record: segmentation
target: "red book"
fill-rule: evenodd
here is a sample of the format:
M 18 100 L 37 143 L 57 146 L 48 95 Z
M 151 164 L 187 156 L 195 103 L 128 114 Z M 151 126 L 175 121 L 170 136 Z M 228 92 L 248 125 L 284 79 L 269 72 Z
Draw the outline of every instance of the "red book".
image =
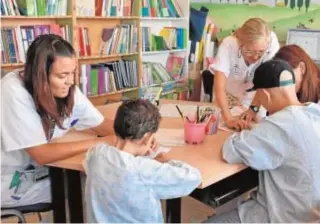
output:
M 95 16 L 102 16 L 102 12 L 103 8 L 102 10 L 103 2 L 105 0 L 95 0 Z
M 83 36 L 82 29 L 83 28 L 79 27 L 78 30 L 79 46 L 79 50 L 80 48 L 79 54 L 80 56 L 84 56 L 85 54 L 84 46 L 85 47 Z
M 83 28 L 84 30 L 85 42 L 85 46 L 86 50 L 85 48 L 86 54 L 87 56 L 91 56 L 91 48 L 90 44 L 89 35 L 88 28 Z

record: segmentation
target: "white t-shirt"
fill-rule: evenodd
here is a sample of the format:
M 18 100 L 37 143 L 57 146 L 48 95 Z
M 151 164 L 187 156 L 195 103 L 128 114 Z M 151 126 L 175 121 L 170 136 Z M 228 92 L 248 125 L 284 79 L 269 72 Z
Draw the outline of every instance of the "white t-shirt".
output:
M 2 91 L 1 98 L 1 169 L 1 189 L 2 201 L 7 200 L 20 200 L 13 197 L 15 188 L 9 189 L 12 178 L 15 171 L 22 171 L 30 164 L 38 166 L 24 149 L 30 147 L 48 143 L 39 114 L 38 114 L 32 97 L 26 89 L 19 75 L 17 70 L 6 75 L 1 81 L 1 87 Z M 102 115 L 81 92 L 76 86 L 74 97 L 74 104 L 71 116 L 66 119 L 63 124 L 65 130 L 61 129 L 56 125 L 53 134 L 52 139 L 65 135 L 71 127 L 80 130 L 91 128 L 97 126 L 102 123 L 104 119 Z M 18 198 L 21 198 L 21 192 Z
M 271 59 L 279 49 L 279 43 L 276 34 L 273 32 L 271 32 L 271 41 L 269 46 L 264 55 L 255 63 L 248 66 L 245 61 L 239 49 L 239 45 L 237 39 L 233 36 L 229 36 L 224 39 L 219 47 L 215 62 L 209 66 L 209 69 L 219 71 L 224 73 L 227 79 L 226 86 L 226 91 L 235 96 L 238 97 L 244 106 L 249 106 L 254 96 L 255 92 L 248 93 L 245 91 L 253 86 L 252 81 L 255 69 L 262 63 L 266 61 Z

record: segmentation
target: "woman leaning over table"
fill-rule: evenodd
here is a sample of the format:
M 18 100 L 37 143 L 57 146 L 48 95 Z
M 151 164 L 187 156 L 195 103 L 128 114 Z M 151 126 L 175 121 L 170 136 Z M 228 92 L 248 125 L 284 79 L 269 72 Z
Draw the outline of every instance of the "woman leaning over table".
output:
M 295 74 L 296 88 L 297 96 L 300 102 L 304 103 L 311 102 L 318 103 L 320 106 L 320 69 L 317 65 L 303 49 L 297 45 L 288 45 L 281 47 L 279 51 L 275 54 L 274 58 L 284 60 L 288 62 L 292 67 Z M 241 115 L 241 118 L 247 121 L 256 120 L 256 113 L 251 110 L 247 110 L 244 114 Z
M 1 172 L 1 207 L 20 206 L 51 201 L 50 184 L 46 169 L 42 165 L 66 158 L 85 151 L 99 142 L 105 141 L 107 139 L 101 138 L 70 143 L 51 143 L 52 139 L 65 135 L 71 127 L 80 130 L 92 128 L 98 135 L 105 136 L 112 133 L 112 123 L 106 120 L 81 92 L 74 82 L 77 62 L 74 49 L 67 41 L 56 35 L 49 34 L 40 36 L 33 41 L 27 52 L 27 57 L 24 69 L 11 72 L 2 78 L 1 111 Z
M 263 62 L 272 58 L 279 48 L 279 45 L 277 37 L 274 32 L 270 31 L 265 21 L 259 18 L 252 18 L 248 20 L 238 29 L 232 35 L 225 38 L 219 47 L 215 62 L 208 67 L 215 74 L 214 83 L 214 87 L 215 99 L 220 107 L 221 109 L 223 119 L 228 127 L 238 129 L 242 129 L 246 127 L 247 123 L 237 117 L 232 116 L 228 106 L 227 93 L 237 97 L 242 105 L 255 111 L 257 108 L 254 104 L 250 104 L 254 95 L 251 93 L 247 93 L 246 90 L 252 88 L 252 80 L 255 69 Z

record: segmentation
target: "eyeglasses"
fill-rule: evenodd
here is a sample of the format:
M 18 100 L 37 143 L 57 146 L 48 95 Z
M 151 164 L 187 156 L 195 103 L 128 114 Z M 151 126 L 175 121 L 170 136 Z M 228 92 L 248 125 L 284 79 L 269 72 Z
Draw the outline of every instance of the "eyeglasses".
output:
M 241 46 L 240 49 L 242 54 L 250 57 L 252 56 L 256 56 L 256 55 L 260 57 L 264 55 L 266 53 L 270 46 L 270 42 L 267 47 L 263 50 L 259 51 L 251 50 L 246 50 L 244 46 Z

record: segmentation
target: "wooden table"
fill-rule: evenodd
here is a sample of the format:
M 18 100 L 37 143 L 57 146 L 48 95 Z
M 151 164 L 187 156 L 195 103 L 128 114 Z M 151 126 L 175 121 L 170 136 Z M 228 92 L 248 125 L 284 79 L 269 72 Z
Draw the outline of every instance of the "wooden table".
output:
M 226 139 L 232 133 L 223 131 L 218 131 L 218 133 L 214 135 L 207 135 L 203 143 L 199 145 L 189 145 L 172 147 L 171 151 L 167 154 L 169 158 L 184 161 L 199 169 L 202 174 L 202 185 L 198 188 L 205 188 L 237 173 L 238 173 L 246 168 L 246 166 L 239 164 L 229 164 L 224 161 L 221 154 L 222 146 Z M 83 161 L 85 154 L 81 154 L 64 160 L 58 161 L 48 165 L 55 167 L 75 171 L 83 171 L 82 161 Z M 91 133 L 83 132 L 72 132 L 57 141 L 62 142 L 75 141 L 93 138 L 97 137 Z M 159 128 L 183 128 L 183 122 L 181 118 L 175 118 L 163 117 Z M 120 103 L 116 103 L 98 107 L 98 108 L 105 117 L 113 120 L 117 109 Z M 172 104 L 202 104 L 204 103 L 185 101 L 174 101 L 166 100 L 161 102 L 161 104 L 171 103 Z M 176 222 L 180 220 L 180 215 L 174 214 L 178 216 L 176 220 L 172 215 L 166 214 L 170 222 Z M 173 201 L 175 213 L 180 209 L 180 201 Z M 167 213 L 171 212 L 167 210 Z M 110 138 L 115 138 L 111 136 Z

